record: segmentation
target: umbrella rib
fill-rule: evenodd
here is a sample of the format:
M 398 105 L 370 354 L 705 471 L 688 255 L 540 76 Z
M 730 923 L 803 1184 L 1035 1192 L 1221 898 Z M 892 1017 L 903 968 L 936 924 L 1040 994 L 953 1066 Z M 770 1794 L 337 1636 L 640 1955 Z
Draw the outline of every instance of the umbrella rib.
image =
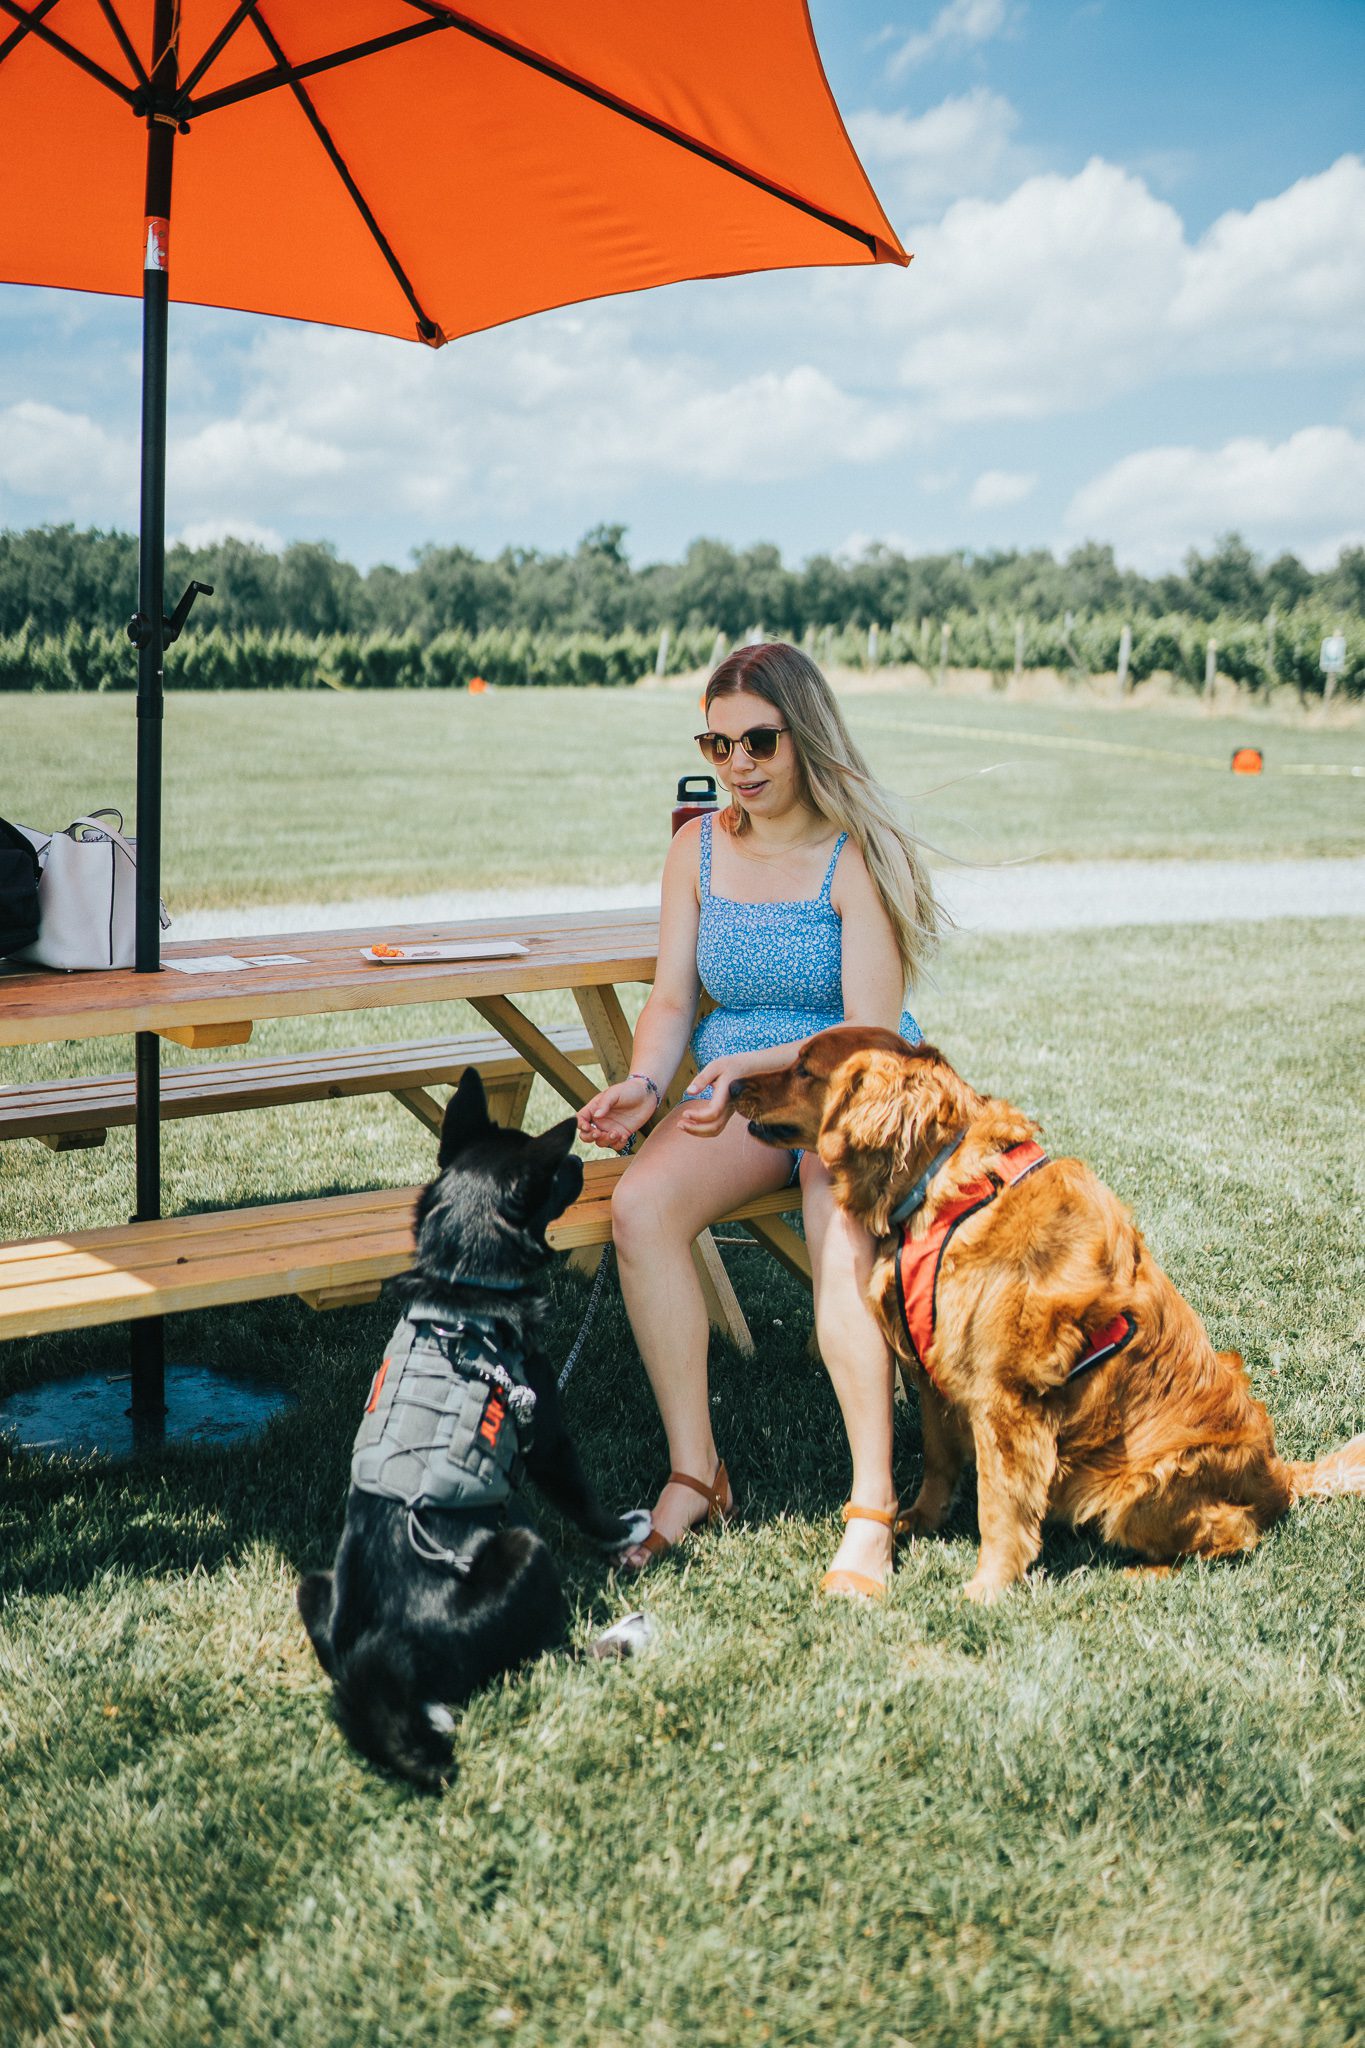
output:
M 2 62 L 30 31 L 34 23 L 26 19 L 21 22 L 0 45 L 0 62 Z M 39 20 L 57 4 L 57 0 L 39 0 L 39 4 L 34 11 L 34 21 Z
M 202 75 L 215 52 L 207 53 L 184 84 L 174 109 L 178 118 L 189 119 L 211 113 L 269 91 L 356 61 L 360 58 L 422 38 L 449 25 L 443 20 L 429 20 L 305 62 L 290 65 L 283 57 L 274 69 L 257 73 L 196 101 L 188 98 L 194 82 Z M 257 0 L 242 0 L 238 10 L 239 19 L 249 16 L 261 26 L 255 11 Z M 225 33 L 220 39 L 220 45 L 228 39 Z
M 457 13 L 442 0 L 407 0 L 407 4 L 432 18 L 442 20 L 475 40 L 563 85 L 608 110 L 687 151 L 860 243 L 876 258 L 879 243 L 873 234 L 793 193 L 728 156 L 527 47 Z
M 198 82 L 213 64 L 236 32 L 254 4 L 254 0 L 239 0 L 239 4 L 180 85 L 177 94 L 176 112 L 178 117 L 184 118 L 184 107 Z
M 31 33 L 95 79 L 127 104 L 131 105 L 135 96 L 134 90 L 45 24 L 42 18 L 47 9 L 28 11 L 21 7 L 16 0 L 0 0 L 0 9 L 21 24 L 20 34 Z M 8 55 L 20 37 L 11 35 L 0 56 Z
M 433 344 L 445 339 L 438 326 L 427 315 L 410 281 L 326 127 L 272 31 L 262 18 L 254 1 L 249 16 L 280 68 L 283 82 L 287 83 L 346 188 L 378 248 L 415 315 L 420 338 Z
M 139 56 L 111 0 L 98 0 L 101 10 L 109 24 L 140 86 L 147 90 L 150 86 L 150 81 Z

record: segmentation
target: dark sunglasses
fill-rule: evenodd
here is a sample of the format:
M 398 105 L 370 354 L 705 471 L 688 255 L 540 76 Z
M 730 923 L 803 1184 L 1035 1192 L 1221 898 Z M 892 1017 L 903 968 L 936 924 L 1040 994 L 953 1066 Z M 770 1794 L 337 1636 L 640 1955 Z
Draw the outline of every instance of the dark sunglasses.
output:
M 723 765 L 729 762 L 736 746 L 742 747 L 750 760 L 756 763 L 770 760 L 776 755 L 781 738 L 788 728 L 774 726 L 757 726 L 742 733 L 737 740 L 709 730 L 695 736 L 704 758 L 713 765 Z

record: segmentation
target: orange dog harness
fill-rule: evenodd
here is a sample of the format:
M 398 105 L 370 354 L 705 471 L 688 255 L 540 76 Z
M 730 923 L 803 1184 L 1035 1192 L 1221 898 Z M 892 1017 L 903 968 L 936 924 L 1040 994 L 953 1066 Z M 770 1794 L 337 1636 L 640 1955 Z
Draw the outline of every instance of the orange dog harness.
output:
M 936 1389 L 939 1385 L 927 1362 L 935 1336 L 937 1284 L 942 1262 L 954 1232 L 962 1222 L 995 1199 L 996 1195 L 1047 1163 L 1048 1155 L 1036 1142 L 1026 1141 L 1003 1152 L 991 1174 L 964 1185 L 954 1200 L 943 1207 L 923 1235 L 912 1240 L 909 1231 L 910 1220 L 924 1204 L 930 1180 L 961 1142 L 961 1135 L 940 1152 L 907 1197 L 892 1212 L 890 1221 L 902 1229 L 896 1268 L 898 1302 L 913 1356 Z M 1131 1316 L 1121 1313 L 1092 1335 L 1085 1353 L 1066 1377 L 1073 1378 L 1109 1358 L 1128 1343 L 1137 1328 Z

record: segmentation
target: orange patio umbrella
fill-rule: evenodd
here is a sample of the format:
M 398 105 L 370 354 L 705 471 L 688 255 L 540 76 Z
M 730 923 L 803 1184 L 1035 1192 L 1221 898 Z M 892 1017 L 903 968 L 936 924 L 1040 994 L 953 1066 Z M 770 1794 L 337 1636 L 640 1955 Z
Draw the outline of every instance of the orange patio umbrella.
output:
M 687 279 L 787 267 L 908 261 L 851 147 L 824 74 L 803 0 L 235 0 L 0 0 L 0 280 L 143 297 L 143 371 L 139 610 L 128 630 L 138 646 L 138 969 L 158 969 L 163 647 L 180 631 L 197 585 L 166 618 L 164 587 L 165 407 L 168 300 L 236 308 L 388 334 L 433 345 L 543 309 Z M 155 1037 L 139 1038 L 138 1216 L 159 1214 L 159 1073 Z

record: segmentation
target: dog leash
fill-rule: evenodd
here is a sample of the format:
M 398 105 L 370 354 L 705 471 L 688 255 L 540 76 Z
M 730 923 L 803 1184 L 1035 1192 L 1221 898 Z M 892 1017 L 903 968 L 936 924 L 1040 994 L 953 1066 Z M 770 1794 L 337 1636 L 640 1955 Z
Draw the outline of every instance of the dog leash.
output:
M 610 1241 L 603 1247 L 583 1322 L 557 1381 L 557 1391 L 563 1391 L 580 1357 L 594 1315 L 598 1306 L 605 1282 L 612 1246 Z

